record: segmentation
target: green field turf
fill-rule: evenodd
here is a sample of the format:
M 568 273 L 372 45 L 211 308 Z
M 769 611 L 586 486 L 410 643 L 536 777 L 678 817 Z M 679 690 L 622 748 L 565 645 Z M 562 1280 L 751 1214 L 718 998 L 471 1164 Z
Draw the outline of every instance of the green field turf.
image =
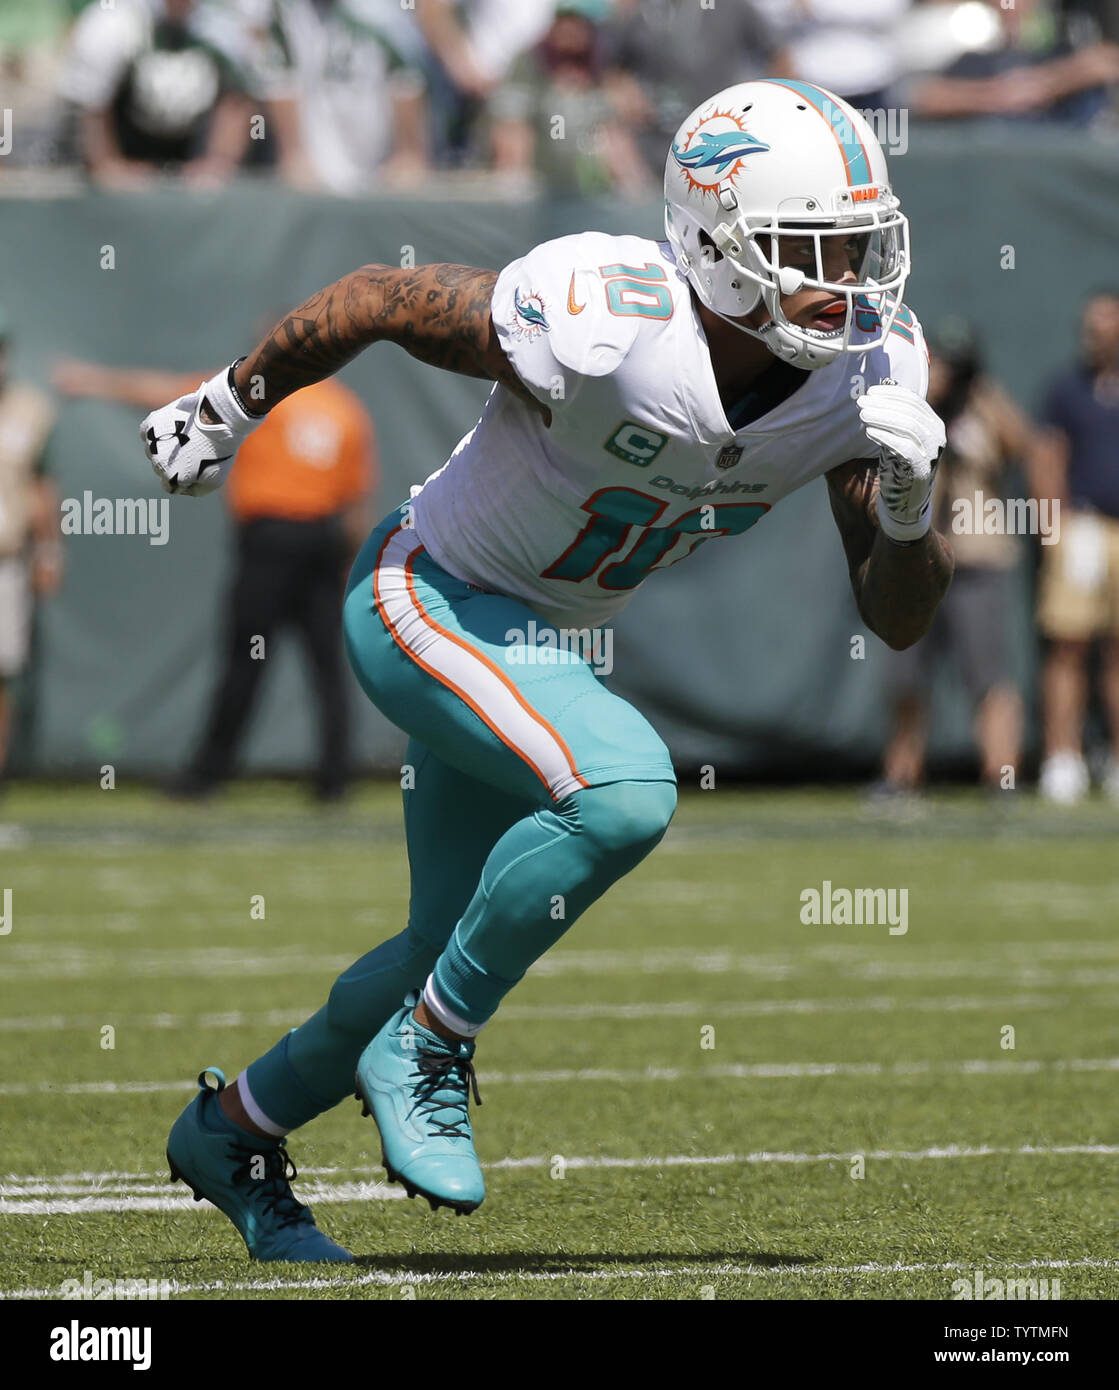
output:
M 11 888 L 11 934 L 0 936 L 3 1064 L 0 1105 L 0 1291 L 53 1297 L 67 1279 L 168 1280 L 179 1298 L 947 1299 L 961 1277 L 1059 1279 L 1062 1299 L 1116 1298 L 1119 1286 L 1115 1240 L 1119 963 L 1118 811 L 1097 800 L 1068 813 L 1048 811 L 1029 796 L 932 795 L 918 815 L 867 812 L 853 792 L 721 790 L 686 794 L 663 846 L 579 922 L 514 992 L 479 1042 L 476 1136 L 489 1187 L 484 1207 L 462 1220 L 384 1186 L 376 1131 L 351 1100 L 290 1139 L 301 1194 L 326 1230 L 360 1255 L 354 1269 L 250 1264 L 231 1225 L 165 1179 L 164 1138 L 204 1063 L 234 1073 L 320 1004 L 339 969 L 404 923 L 407 883 L 396 789 L 371 784 L 344 810 L 317 813 L 294 787 L 263 783 L 236 789 L 208 806 L 179 808 L 147 792 L 14 786 L 0 809 L 0 889 Z M 822 885 L 908 889 L 908 932 L 892 936 L 885 925 L 803 925 L 800 892 Z M 250 917 L 252 895 L 264 894 L 266 920 Z

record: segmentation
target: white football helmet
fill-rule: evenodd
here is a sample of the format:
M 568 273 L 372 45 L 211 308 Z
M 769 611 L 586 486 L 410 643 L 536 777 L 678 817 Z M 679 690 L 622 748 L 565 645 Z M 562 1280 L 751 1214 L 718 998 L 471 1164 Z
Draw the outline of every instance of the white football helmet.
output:
M 908 224 L 889 185 L 885 156 L 869 124 L 852 106 L 821 88 L 800 81 L 766 79 L 730 86 L 698 107 L 681 126 L 670 147 L 665 170 L 666 233 L 677 261 L 704 305 L 736 327 L 762 340 L 776 356 L 801 368 L 814 369 L 883 342 L 897 314 L 909 268 Z M 840 327 L 826 331 L 794 324 L 782 312 L 781 298 L 804 288 L 821 289 L 847 301 Z M 825 240 L 843 237 L 854 282 L 841 283 L 824 279 Z M 756 330 L 738 321 L 764 302 L 770 320 Z M 789 242 L 814 246 L 815 256 L 787 265 Z

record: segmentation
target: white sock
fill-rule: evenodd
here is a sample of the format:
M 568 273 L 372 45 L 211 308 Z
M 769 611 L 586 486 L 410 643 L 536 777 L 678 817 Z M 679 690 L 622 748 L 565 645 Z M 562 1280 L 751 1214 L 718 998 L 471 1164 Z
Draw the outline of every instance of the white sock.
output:
M 484 1024 L 473 1024 L 464 1020 L 447 1007 L 440 998 L 435 987 L 433 974 L 429 974 L 422 996 L 422 1000 L 429 1012 L 447 1029 L 464 1037 L 471 1038 L 477 1036 Z
M 264 1114 L 253 1097 L 248 1084 L 246 1072 L 242 1072 L 234 1082 L 246 1113 L 256 1126 L 270 1136 L 281 1139 L 289 1132 L 278 1126 Z

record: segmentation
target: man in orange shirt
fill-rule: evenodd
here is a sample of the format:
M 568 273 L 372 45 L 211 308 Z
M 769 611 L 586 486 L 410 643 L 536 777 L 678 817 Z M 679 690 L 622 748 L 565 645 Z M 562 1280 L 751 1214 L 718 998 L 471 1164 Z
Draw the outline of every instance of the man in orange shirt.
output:
M 377 466 L 373 424 L 357 396 L 332 379 L 294 394 L 269 414 L 267 423 L 240 452 L 227 489 L 236 530 L 237 561 L 230 594 L 221 674 L 203 738 L 188 768 L 171 789 L 177 794 L 200 798 L 217 788 L 232 773 L 274 633 L 285 625 L 294 626 L 307 648 L 319 707 L 320 757 L 313 785 L 318 799 L 331 802 L 344 796 L 348 775 L 348 720 L 340 625 L 341 601 L 349 566 L 372 526 L 371 497 L 376 488 Z M 90 396 L 150 408 L 196 388 L 201 374 L 111 368 L 67 359 L 55 364 L 54 386 L 70 396 Z

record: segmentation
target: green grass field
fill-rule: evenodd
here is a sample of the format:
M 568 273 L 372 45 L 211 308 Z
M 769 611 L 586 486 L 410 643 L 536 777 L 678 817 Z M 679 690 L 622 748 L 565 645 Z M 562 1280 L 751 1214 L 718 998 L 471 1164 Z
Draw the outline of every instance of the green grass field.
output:
M 172 1298 L 947 1299 L 961 1277 L 1059 1279 L 1062 1299 L 1119 1297 L 1115 1233 L 1119 962 L 1118 812 L 1099 801 L 1059 815 L 1019 792 L 998 803 L 960 793 L 934 795 L 914 818 L 865 811 L 853 792 L 718 791 L 686 794 L 663 846 L 576 925 L 511 996 L 479 1043 L 476 1136 L 489 1187 L 485 1206 L 465 1220 L 384 1186 L 376 1130 L 351 1100 L 290 1139 L 301 1194 L 326 1230 L 360 1255 L 355 1268 L 251 1265 L 231 1225 L 166 1179 L 164 1139 L 204 1063 L 234 1073 L 320 1004 L 339 969 L 404 923 L 408 886 L 396 788 L 367 786 L 345 810 L 318 813 L 290 786 L 257 783 L 203 807 L 178 808 L 147 792 L 14 787 L 0 810 L 0 889 L 11 888 L 10 934 L 0 936 L 4 1063 L 0 1093 L 0 1291 L 52 1298 L 66 1279 L 169 1280 Z M 909 928 L 802 924 L 800 892 L 828 880 L 836 887 L 907 888 Z M 250 917 L 252 895 L 265 895 L 266 920 Z

